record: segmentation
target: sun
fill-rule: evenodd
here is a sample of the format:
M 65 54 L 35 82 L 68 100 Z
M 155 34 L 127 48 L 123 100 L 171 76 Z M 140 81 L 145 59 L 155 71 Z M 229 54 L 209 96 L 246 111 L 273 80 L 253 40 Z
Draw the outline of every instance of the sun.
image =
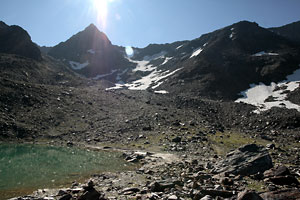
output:
M 109 3 L 113 2 L 113 0 L 91 0 L 93 5 L 93 7 L 97 14 L 97 19 L 98 23 L 100 23 L 103 27 L 104 29 L 106 26 L 107 22 L 108 6 Z

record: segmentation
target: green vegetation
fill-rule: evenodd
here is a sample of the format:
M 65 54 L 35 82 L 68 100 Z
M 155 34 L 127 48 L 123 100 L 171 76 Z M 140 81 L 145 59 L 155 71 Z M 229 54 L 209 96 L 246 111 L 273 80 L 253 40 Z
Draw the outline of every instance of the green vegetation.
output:
M 218 155 L 224 155 L 234 149 L 246 144 L 255 143 L 261 145 L 265 145 L 271 142 L 262 139 L 256 138 L 252 138 L 249 136 L 241 133 L 235 132 L 225 132 L 223 133 L 219 132 L 215 133 L 217 134 L 212 134 L 208 135 L 208 139 L 212 144 L 213 147 L 215 151 Z

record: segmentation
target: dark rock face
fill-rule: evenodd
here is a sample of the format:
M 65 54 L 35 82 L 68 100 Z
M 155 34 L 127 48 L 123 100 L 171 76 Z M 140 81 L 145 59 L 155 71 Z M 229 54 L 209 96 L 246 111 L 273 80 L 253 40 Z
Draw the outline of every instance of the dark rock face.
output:
M 18 26 L 12 25 L 14 26 L 9 26 L 4 23 L 4 22 L 0 21 L 0 53 L 13 54 L 19 55 L 37 60 L 41 60 L 42 59 L 40 50 L 39 49 L 31 40 L 30 36 L 29 35 L 25 30 Z
M 261 173 L 269 169 L 273 166 L 271 157 L 270 156 L 266 149 L 255 144 L 250 144 L 241 147 L 238 149 L 229 153 L 224 160 L 219 162 L 215 167 L 215 171 L 213 172 L 220 173 L 225 172 L 225 173 L 237 175 L 252 175 L 261 172 Z
M 287 38 L 300 44 L 300 33 L 299 35 L 300 29 L 300 21 L 296 22 L 279 27 L 270 28 L 268 29 L 278 34 L 279 35 Z
M 180 61 L 177 65 L 184 68 L 179 71 L 160 87 L 173 91 L 185 93 L 188 91 L 201 96 L 207 96 L 213 98 L 233 99 L 237 98 L 239 92 L 249 88 L 249 84 L 262 82 L 266 84 L 283 80 L 288 75 L 298 68 L 300 51 L 295 43 L 253 23 L 245 21 L 243 21 L 213 32 L 203 35 L 199 38 L 189 42 L 189 45 L 198 46 L 203 48 L 202 52 L 198 55 L 191 58 L 188 56 Z M 274 55 L 254 56 L 257 53 L 263 51 L 277 54 Z M 207 45 L 203 46 L 204 42 Z
M 82 69 L 75 70 L 79 73 L 84 75 L 88 77 L 94 77 L 100 74 L 106 74 L 111 73 L 112 70 L 121 68 L 129 62 L 123 57 L 122 48 L 116 47 L 118 46 L 113 46 L 108 38 L 104 33 L 99 31 L 95 25 L 92 24 L 85 29 L 85 30 L 78 33 L 66 41 L 59 44 L 55 46 L 49 50 L 48 54 L 54 57 L 65 61 L 67 65 L 70 65 L 69 62 L 70 61 L 81 63 L 88 62 L 88 65 Z

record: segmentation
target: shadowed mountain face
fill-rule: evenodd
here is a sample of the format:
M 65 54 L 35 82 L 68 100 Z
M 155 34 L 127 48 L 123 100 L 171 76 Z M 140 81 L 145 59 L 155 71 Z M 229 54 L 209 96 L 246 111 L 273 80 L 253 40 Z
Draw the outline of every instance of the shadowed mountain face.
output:
M 0 21 L 0 53 L 4 53 L 13 54 L 19 55 L 37 60 L 41 60 L 41 53 L 38 47 L 32 42 L 30 37 L 28 33 L 23 29 L 21 27 L 13 25 L 14 26 L 9 26 L 4 23 L 4 22 Z
M 270 31 L 277 33 L 277 34 L 287 38 L 300 44 L 300 21 L 296 22 L 279 27 L 269 28 Z
M 121 68 L 123 63 L 126 63 L 126 60 L 118 47 L 112 45 L 110 41 L 105 34 L 99 31 L 95 25 L 92 24 L 85 29 L 85 30 L 78 33 L 66 41 L 59 44 L 54 47 L 50 50 L 48 54 L 54 57 L 62 60 L 68 65 L 79 73 L 84 75 L 88 77 L 94 77 L 100 74 L 106 74 L 110 72 L 115 69 Z
M 292 42 L 264 28 L 260 27 L 255 23 L 243 21 L 210 33 L 206 34 L 195 40 L 186 42 L 180 51 L 183 51 L 181 59 L 175 64 L 182 69 L 172 76 L 159 87 L 159 89 L 165 89 L 172 92 L 179 93 L 186 93 L 220 99 L 233 99 L 237 97 L 239 92 L 249 88 L 249 84 L 262 82 L 268 84 L 274 81 L 277 82 L 285 79 L 286 76 L 299 68 L 300 58 L 299 48 Z M 195 54 L 188 53 L 183 49 L 188 47 L 193 45 Z

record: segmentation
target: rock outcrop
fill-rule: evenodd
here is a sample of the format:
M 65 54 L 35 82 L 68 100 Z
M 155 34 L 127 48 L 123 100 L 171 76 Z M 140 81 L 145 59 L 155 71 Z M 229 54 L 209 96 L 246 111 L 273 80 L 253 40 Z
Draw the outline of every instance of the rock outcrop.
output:
M 241 147 L 227 154 L 225 159 L 219 162 L 218 163 L 215 167 L 214 172 L 217 173 L 225 173 L 230 174 L 247 176 L 255 174 L 259 172 L 263 173 L 265 171 L 273 167 L 272 160 L 267 150 L 264 148 L 255 144 L 250 144 Z

